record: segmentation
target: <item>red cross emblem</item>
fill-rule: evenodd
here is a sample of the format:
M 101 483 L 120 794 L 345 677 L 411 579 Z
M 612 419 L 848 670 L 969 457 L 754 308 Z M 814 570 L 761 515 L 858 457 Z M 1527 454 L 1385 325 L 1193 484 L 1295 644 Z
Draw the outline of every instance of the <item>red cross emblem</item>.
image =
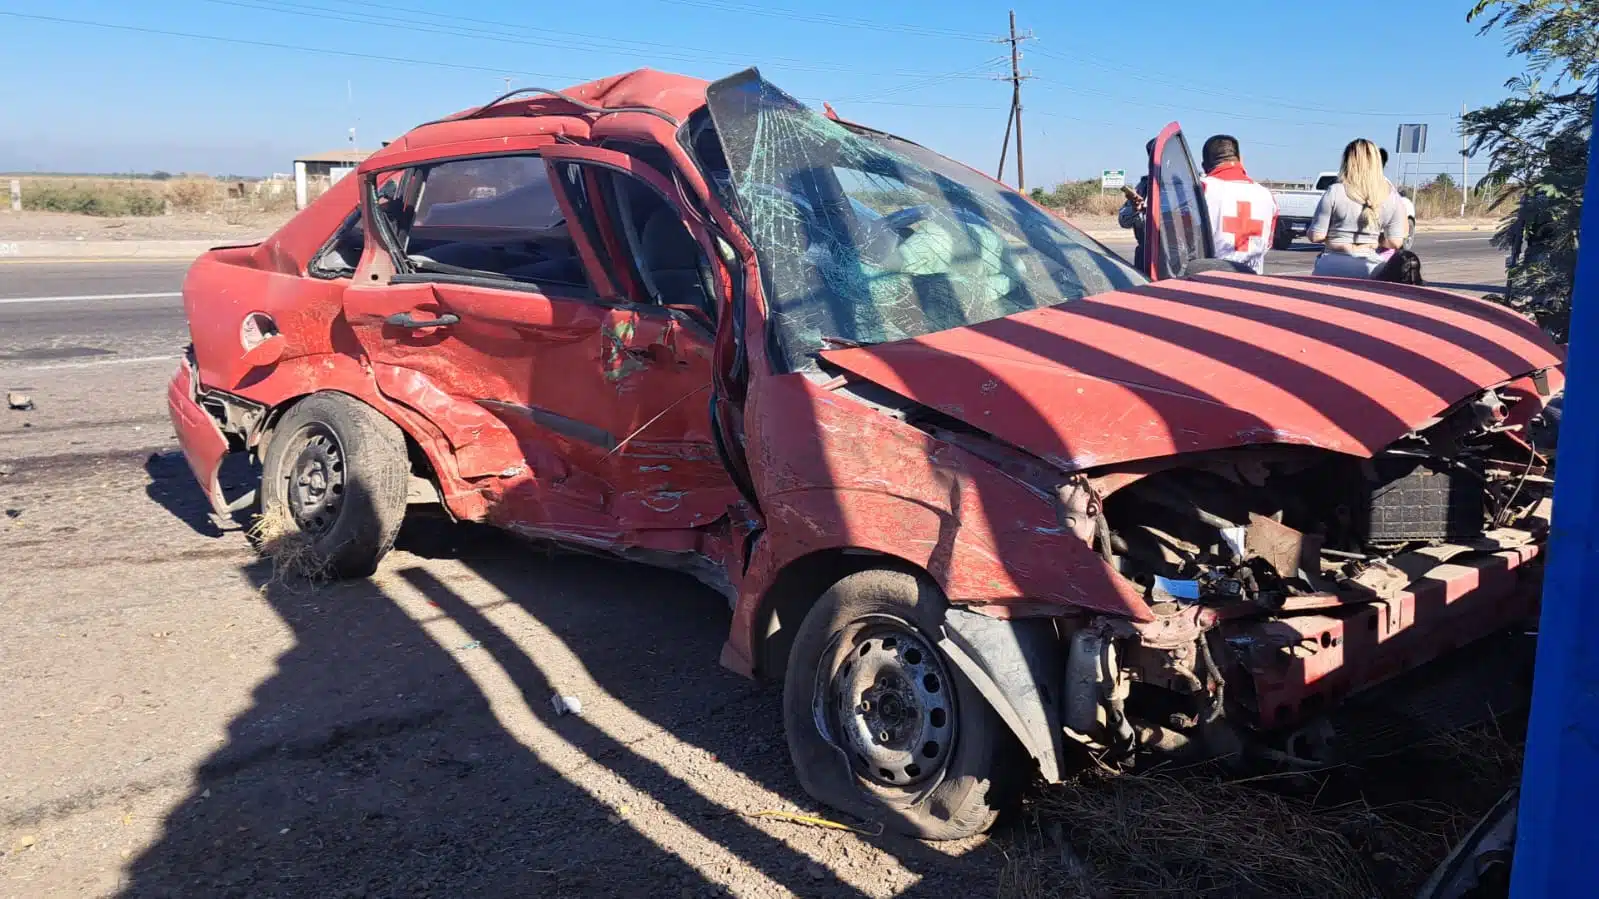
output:
M 1252 204 L 1247 201 L 1239 201 L 1237 205 L 1237 215 L 1232 217 L 1223 217 L 1221 223 L 1223 231 L 1235 235 L 1235 251 L 1243 252 L 1249 249 L 1250 238 L 1264 236 L 1265 223 L 1252 217 Z

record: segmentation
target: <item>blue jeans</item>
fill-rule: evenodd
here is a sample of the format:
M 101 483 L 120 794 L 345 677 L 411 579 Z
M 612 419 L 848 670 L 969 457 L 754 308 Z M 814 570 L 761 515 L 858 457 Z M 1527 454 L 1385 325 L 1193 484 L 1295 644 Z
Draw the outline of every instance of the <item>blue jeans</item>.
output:
M 1353 278 L 1370 278 L 1381 262 L 1375 251 L 1358 255 L 1325 251 L 1317 258 L 1312 274 L 1319 276 Z

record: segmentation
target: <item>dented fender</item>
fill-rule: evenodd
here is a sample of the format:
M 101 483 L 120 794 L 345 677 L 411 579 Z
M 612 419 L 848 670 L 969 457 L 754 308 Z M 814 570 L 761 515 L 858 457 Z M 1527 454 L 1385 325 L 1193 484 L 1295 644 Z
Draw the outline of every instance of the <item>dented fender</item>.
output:
M 443 435 L 452 448 L 457 475 L 467 479 L 488 476 L 509 476 L 526 467 L 522 451 L 510 429 L 497 417 L 477 403 L 452 396 L 425 374 L 413 369 L 374 362 L 372 369 L 377 388 L 386 396 L 409 407 L 427 418 Z
M 758 633 L 768 611 L 767 596 L 783 571 L 814 553 L 831 550 L 874 553 L 924 569 L 952 604 L 995 619 L 1061 615 L 1080 610 L 1142 620 L 1154 618 L 1138 589 L 1057 520 L 1054 498 L 1021 483 L 973 454 L 798 375 L 775 378 L 752 401 L 746 419 L 752 467 L 762 499 L 766 530 L 749 557 L 725 657 L 734 669 L 751 670 Z
M 462 479 L 445 433 L 419 412 L 400 402 L 391 400 L 378 390 L 374 379 L 357 359 L 339 352 L 281 360 L 242 389 L 229 392 L 273 409 L 273 420 L 289 405 L 306 395 L 327 391 L 344 393 L 373 407 L 395 422 L 421 450 L 437 476 L 437 485 L 450 513 L 461 520 L 481 520 L 487 512 L 484 498 Z M 267 438 L 266 430 L 247 436 L 247 445 L 256 446 Z

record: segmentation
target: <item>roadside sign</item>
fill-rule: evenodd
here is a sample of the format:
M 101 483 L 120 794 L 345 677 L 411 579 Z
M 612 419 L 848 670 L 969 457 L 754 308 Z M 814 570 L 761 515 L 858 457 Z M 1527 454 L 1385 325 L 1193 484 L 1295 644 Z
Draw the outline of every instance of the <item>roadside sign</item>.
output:
M 1424 124 L 1400 124 L 1398 128 L 1398 133 L 1396 143 L 1396 154 L 1421 154 L 1425 152 L 1428 126 Z
M 1102 170 L 1101 181 L 1101 190 L 1119 189 L 1125 186 L 1126 183 L 1125 170 Z

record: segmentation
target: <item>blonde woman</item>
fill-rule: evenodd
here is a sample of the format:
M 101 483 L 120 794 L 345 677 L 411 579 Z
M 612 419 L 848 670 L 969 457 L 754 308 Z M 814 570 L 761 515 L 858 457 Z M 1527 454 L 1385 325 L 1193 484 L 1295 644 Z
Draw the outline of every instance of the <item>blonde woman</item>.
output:
M 1325 245 L 1317 260 L 1312 274 L 1335 277 L 1368 278 L 1382 262 L 1381 251 L 1402 248 L 1408 231 L 1408 218 L 1403 201 L 1384 175 L 1380 149 L 1369 140 L 1357 139 L 1346 146 L 1342 158 L 1339 181 L 1328 188 L 1322 196 L 1309 229 L 1308 240 Z

